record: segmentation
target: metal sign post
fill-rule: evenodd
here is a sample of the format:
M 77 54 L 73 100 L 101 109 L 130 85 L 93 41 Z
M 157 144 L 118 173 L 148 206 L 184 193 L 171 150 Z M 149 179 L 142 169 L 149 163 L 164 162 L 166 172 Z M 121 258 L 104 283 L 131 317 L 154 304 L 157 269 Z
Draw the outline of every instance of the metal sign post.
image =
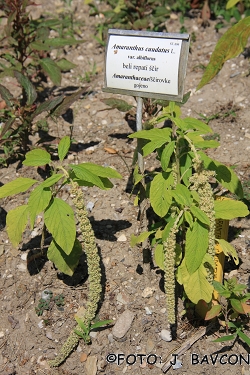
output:
M 180 102 L 182 100 L 184 91 L 184 84 L 189 48 L 189 34 L 169 33 L 141 31 L 122 30 L 110 29 L 108 32 L 108 38 L 106 50 L 105 77 L 104 91 L 120 94 L 129 95 L 137 97 L 137 104 L 136 127 L 137 131 L 142 130 L 142 123 L 143 97 L 150 98 L 167 100 Z M 144 163 L 139 141 L 138 143 L 138 164 L 141 174 L 144 170 Z

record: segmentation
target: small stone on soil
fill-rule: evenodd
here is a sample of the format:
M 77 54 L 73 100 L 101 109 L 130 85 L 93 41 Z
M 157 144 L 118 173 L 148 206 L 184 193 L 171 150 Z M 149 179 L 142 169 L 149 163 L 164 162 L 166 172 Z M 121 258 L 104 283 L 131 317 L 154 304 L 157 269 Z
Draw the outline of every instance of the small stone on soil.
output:
M 120 339 L 124 337 L 130 328 L 132 323 L 135 316 L 135 314 L 129 310 L 125 310 L 120 316 L 114 326 L 112 332 L 114 336 L 114 338 Z
M 170 331 L 168 330 L 163 329 L 160 333 L 160 335 L 161 339 L 167 342 L 173 341 L 172 340 L 172 336 Z

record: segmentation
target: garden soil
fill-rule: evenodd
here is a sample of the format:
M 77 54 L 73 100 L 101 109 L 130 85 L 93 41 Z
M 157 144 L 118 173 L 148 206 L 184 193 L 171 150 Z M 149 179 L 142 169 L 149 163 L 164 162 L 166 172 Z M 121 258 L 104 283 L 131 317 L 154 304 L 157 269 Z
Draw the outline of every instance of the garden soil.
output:
M 163 341 L 162 330 L 169 330 L 163 285 L 162 272 L 151 262 L 151 266 L 143 261 L 143 252 L 141 247 L 130 247 L 130 236 L 140 231 L 140 223 L 132 192 L 132 162 L 137 142 L 127 137 L 136 130 L 133 114 L 127 117 L 116 109 L 111 109 L 101 101 L 110 97 L 125 99 L 136 108 L 136 103 L 133 97 L 109 94 L 102 91 L 104 83 L 105 49 L 93 38 L 95 27 L 102 18 L 88 17 L 89 7 L 82 1 L 72 1 L 71 8 L 58 0 L 51 2 L 44 0 L 32 12 L 34 18 L 47 14 L 53 16 L 62 12 L 73 11 L 79 35 L 86 42 L 77 46 L 65 48 L 64 56 L 78 66 L 63 76 L 62 85 L 56 93 L 71 93 L 81 87 L 86 87 L 86 94 L 71 106 L 73 110 L 56 122 L 50 121 L 48 144 L 55 147 L 61 137 L 72 134 L 75 141 L 67 159 L 67 163 L 93 162 L 114 168 L 124 177 L 120 180 L 115 180 L 113 190 L 101 191 L 96 188 L 84 188 L 85 199 L 101 257 L 103 280 L 103 296 L 98 315 L 98 319 L 111 319 L 115 322 L 128 310 L 133 318 L 129 323 L 129 329 L 121 342 L 114 338 L 112 326 L 91 333 L 92 344 L 87 345 L 81 340 L 78 347 L 59 368 L 49 368 L 48 361 L 54 358 L 75 325 L 74 315 L 80 306 L 85 306 L 88 293 L 88 279 L 86 261 L 84 253 L 73 277 L 66 276 L 57 271 L 52 263 L 38 253 L 43 219 L 38 215 L 34 230 L 25 229 L 23 240 L 18 249 L 12 246 L 6 232 L 6 212 L 28 201 L 28 193 L 1 200 L 0 239 L 0 375 L 54 374 L 119 375 L 125 374 L 159 375 L 163 373 L 161 367 L 168 355 L 180 345 L 187 343 L 185 352 L 178 358 L 177 365 L 169 369 L 167 373 L 172 375 L 183 374 L 212 375 L 219 374 L 250 375 L 249 349 L 239 340 L 216 344 L 214 340 L 225 333 L 216 324 L 189 348 L 188 341 L 202 328 L 202 322 L 190 312 L 188 319 L 183 313 L 183 301 L 178 300 L 177 331 L 172 332 L 172 341 Z M 186 31 L 193 35 L 188 61 L 185 91 L 191 91 L 190 100 L 182 107 L 183 115 L 200 118 L 204 116 L 210 119 L 209 124 L 220 140 L 220 147 L 208 152 L 212 157 L 234 168 L 244 185 L 247 199 L 249 193 L 250 165 L 250 93 L 249 60 L 242 55 L 225 63 L 221 71 L 212 82 L 197 92 L 196 88 L 217 42 L 226 29 L 215 30 L 216 21 L 210 21 L 210 26 L 204 28 L 198 18 L 185 18 Z M 240 261 L 238 267 L 231 261 L 225 261 L 225 277 L 236 276 L 241 283 L 249 284 L 250 259 L 249 255 L 250 237 L 249 218 L 230 221 L 229 240 L 236 248 Z M 42 181 L 44 170 L 26 167 L 17 162 L 0 169 L 0 183 L 4 184 L 20 176 L 34 178 Z M 65 306 L 58 306 L 52 297 L 49 308 L 39 317 L 35 311 L 44 290 L 52 291 L 54 297 L 63 295 Z M 179 32 L 181 25 L 177 17 L 173 15 L 166 22 L 168 32 Z M 154 156 L 145 159 L 146 169 L 152 171 L 158 165 Z M 11 79 L 3 81 L 18 96 L 15 81 Z M 83 80 L 95 64 L 96 70 L 89 83 Z M 70 191 L 65 188 L 60 197 L 71 202 Z M 37 133 L 31 140 L 33 146 L 40 139 Z M 48 82 L 48 90 L 54 86 Z

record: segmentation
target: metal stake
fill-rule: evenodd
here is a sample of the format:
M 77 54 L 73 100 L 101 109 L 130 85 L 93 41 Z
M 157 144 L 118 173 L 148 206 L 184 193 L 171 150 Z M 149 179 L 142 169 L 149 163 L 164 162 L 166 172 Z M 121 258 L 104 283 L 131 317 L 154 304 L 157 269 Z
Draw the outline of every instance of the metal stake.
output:
M 138 131 L 142 130 L 142 118 L 143 104 L 143 100 L 141 97 L 137 97 L 137 103 L 136 122 L 136 130 Z M 138 158 L 138 163 L 139 171 L 142 175 L 144 172 L 144 162 L 142 152 L 142 140 L 138 138 L 137 142 Z

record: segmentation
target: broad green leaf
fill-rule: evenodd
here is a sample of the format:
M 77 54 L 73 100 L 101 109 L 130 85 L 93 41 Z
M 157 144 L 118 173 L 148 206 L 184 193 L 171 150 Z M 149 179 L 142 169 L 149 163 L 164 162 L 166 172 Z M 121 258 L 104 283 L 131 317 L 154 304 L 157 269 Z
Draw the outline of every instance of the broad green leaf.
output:
M 63 58 L 56 62 L 57 64 L 61 70 L 62 71 L 68 71 L 77 67 L 77 65 L 72 63 L 73 62 L 68 61 L 67 59 Z
M 213 288 L 207 280 L 207 274 L 206 270 L 202 264 L 192 275 L 188 273 L 185 262 L 185 257 L 183 261 L 178 268 L 178 270 L 181 275 L 178 276 L 179 280 L 181 279 L 183 285 L 188 298 L 195 304 L 197 304 L 199 300 L 203 300 L 208 303 L 212 300 Z
M 229 0 L 226 5 L 226 8 L 227 10 L 235 6 L 240 0 Z
M 45 73 L 47 74 L 53 83 L 54 84 L 58 86 L 60 86 L 61 82 L 61 71 L 59 67 L 52 59 L 47 57 L 40 60 L 39 61 L 40 64 Z
M 241 340 L 243 340 L 250 348 L 250 339 L 245 333 L 240 330 L 238 330 L 237 333 Z
M 53 240 L 52 241 L 48 249 L 47 254 L 49 260 L 53 262 L 58 269 L 65 274 L 72 276 L 79 262 L 80 257 L 82 253 L 82 247 L 80 242 L 79 242 L 76 238 L 72 249 L 71 252 L 67 255 L 63 249 Z
M 216 172 L 216 176 L 215 177 L 220 184 L 224 187 L 226 188 L 232 193 L 236 194 L 239 198 L 243 198 L 243 189 L 240 181 L 236 174 L 233 170 L 219 162 L 212 159 L 208 157 L 205 153 L 201 152 L 199 152 L 199 154 L 203 160 L 205 169 L 208 169 Z
M 240 264 L 239 263 L 238 255 L 237 254 L 235 248 L 226 241 L 227 240 L 221 239 L 216 239 L 216 240 L 219 244 L 224 254 L 229 257 L 232 256 L 236 265 Z
M 102 166 L 92 163 L 82 163 L 78 165 L 81 166 L 82 166 L 87 169 L 92 173 L 100 177 L 115 178 L 117 178 L 121 179 L 122 177 L 116 170 L 110 167 L 106 167 Z
M 207 312 L 204 318 L 204 320 L 210 320 L 216 317 L 220 314 L 222 308 L 221 305 L 213 305 L 211 309 L 208 311 Z
M 54 109 L 57 105 L 61 103 L 64 97 L 62 94 L 61 96 L 54 98 L 49 99 L 38 106 L 37 108 L 34 112 L 31 117 L 33 119 L 40 114 L 46 111 L 48 112 Z
M 30 195 L 28 202 L 28 205 L 30 217 L 30 223 L 31 229 L 33 229 L 36 216 L 43 211 L 44 211 L 49 204 L 52 195 L 50 189 L 48 188 L 44 188 L 41 184 L 34 189 Z
M 64 175 L 62 174 L 55 174 L 53 175 L 52 176 L 48 178 L 39 185 L 43 187 L 44 188 L 49 187 L 53 185 L 59 181 Z
M 83 164 L 78 164 L 80 165 L 71 165 L 71 167 L 77 178 L 78 178 L 81 180 L 89 182 L 94 185 L 97 186 L 102 189 L 104 188 L 102 180 L 95 174 L 89 171 L 89 169 L 85 168 Z
M 68 152 L 70 147 L 71 141 L 69 136 L 64 136 L 60 141 L 58 147 L 58 154 L 60 161 L 63 161 Z
M 214 279 L 213 284 L 214 288 L 220 295 L 226 297 L 224 298 L 229 298 L 231 296 L 231 292 L 224 287 L 221 283 L 215 280 Z
M 23 165 L 30 166 L 42 166 L 50 163 L 51 162 L 51 158 L 50 154 L 46 151 L 42 149 L 35 149 L 31 151 L 30 151 L 26 154 L 25 161 L 24 159 Z
M 89 329 L 85 326 L 84 322 L 76 315 L 74 317 L 76 321 L 80 327 L 86 335 L 89 333 Z
M 39 181 L 37 181 L 29 178 L 20 177 L 16 179 L 8 183 L 7 183 L 1 187 L 0 188 L 0 198 L 5 198 L 3 197 L 11 196 L 17 194 L 21 192 L 25 192 L 27 190 L 34 184 Z
M 211 254 L 206 253 L 203 259 L 203 263 L 206 268 L 206 263 L 207 263 L 213 267 L 211 268 L 215 268 L 216 266 L 214 259 L 215 258 L 210 255 Z
M 169 184 L 168 180 L 163 177 L 165 176 L 161 173 L 157 175 L 156 175 L 151 183 L 150 190 L 150 201 L 153 209 L 155 213 L 161 217 L 165 216 L 167 213 L 170 207 L 172 201 L 172 197 L 171 190 L 168 190 Z
M 162 140 L 151 141 L 147 142 L 145 146 L 144 145 L 142 149 L 143 153 L 144 158 L 153 152 L 157 149 L 161 147 L 165 143 L 164 139 L 160 139 Z
M 6 218 L 7 232 L 10 239 L 10 240 L 15 247 L 17 247 L 20 242 L 22 238 L 22 235 L 27 224 L 28 220 L 29 213 L 28 209 L 28 205 L 23 205 L 9 211 Z
M 17 80 L 24 89 L 27 97 L 27 104 L 28 106 L 32 105 L 35 101 L 37 97 L 36 89 L 30 81 L 28 77 L 24 76 L 24 75 L 17 71 L 14 71 L 14 75 Z
M 177 184 L 177 185 L 174 191 L 172 191 L 172 194 L 177 203 L 183 206 L 190 206 L 193 202 L 190 191 L 189 191 L 187 187 L 181 184 Z
M 177 127 L 183 131 L 188 130 L 185 128 L 187 128 L 185 123 L 183 119 L 182 118 L 170 116 L 169 118 Z
M 106 99 L 102 99 L 101 101 L 112 108 L 113 109 L 117 109 L 122 112 L 127 112 L 133 108 L 134 106 L 129 104 L 125 101 L 121 99 L 112 98 L 108 98 Z
M 45 211 L 44 216 L 44 221 L 47 228 L 51 234 L 52 234 L 53 238 L 63 251 L 68 255 L 70 254 L 75 241 L 76 235 L 76 228 L 73 210 L 67 203 L 62 200 L 58 198 L 54 198 L 51 202 L 49 206 Z
M 247 43 L 250 33 L 250 16 L 244 18 L 235 25 L 229 28 L 223 35 L 218 42 L 211 56 L 210 60 L 208 64 L 201 80 L 197 87 L 197 90 L 201 89 L 204 85 L 211 81 L 220 70 L 226 61 L 235 57 L 239 55 L 244 49 Z
M 8 89 L 4 86 L 0 84 L 0 94 L 2 98 L 6 103 L 8 107 L 12 107 L 12 101 L 14 98 L 13 96 Z
M 191 228 L 188 228 L 186 235 L 185 257 L 186 261 L 186 266 L 189 273 L 191 275 L 201 266 L 203 259 L 208 247 L 208 229 L 206 228 L 197 221 L 196 220 Z
M 72 94 L 68 96 L 64 97 L 63 101 L 55 108 L 52 113 L 54 117 L 55 116 L 58 117 L 64 114 L 71 105 L 82 96 L 85 91 L 86 93 L 86 88 L 83 88 Z
M 191 213 L 195 216 L 198 220 L 207 225 L 210 225 L 210 222 L 208 216 L 199 208 L 193 205 L 190 208 Z
M 131 239 L 130 243 L 132 247 L 139 243 L 141 243 L 145 241 L 151 234 L 155 232 L 156 231 L 147 231 L 142 233 L 138 236 L 133 235 L 132 233 L 131 238 Z
M 242 302 L 237 299 L 231 298 L 230 297 L 230 302 L 232 306 L 235 311 L 241 314 L 245 314 L 244 308 L 243 307 L 241 303 Z
M 234 340 L 236 337 L 235 333 L 234 335 L 227 335 L 219 338 L 215 340 L 212 341 L 214 342 L 222 342 Z
M 195 118 L 189 117 L 188 117 L 184 119 L 183 120 L 187 126 L 187 129 L 193 129 L 198 130 L 203 132 L 203 134 L 211 133 L 213 132 L 211 128 L 206 124 L 199 120 Z
M 215 212 L 215 218 L 218 219 L 230 220 L 239 217 L 244 217 L 248 215 L 249 211 L 247 207 L 244 203 L 240 201 L 228 200 L 215 200 L 214 204 Z
M 164 270 L 164 251 L 163 244 L 157 244 L 154 251 L 154 257 L 156 265 L 162 270 Z
M 166 171 L 168 168 L 169 162 L 172 155 L 174 151 L 176 142 L 174 141 L 172 141 L 166 145 L 162 153 L 161 158 L 161 164 L 164 171 Z
M 32 52 L 37 51 L 47 51 L 51 50 L 51 47 L 43 42 L 41 41 L 35 41 L 33 42 L 28 46 L 34 51 Z
M 194 141 L 194 145 L 198 148 L 216 148 L 220 146 L 220 143 L 218 141 L 212 140 L 204 140 L 202 141 Z
M 153 128 L 155 129 L 143 130 L 139 131 L 132 134 L 127 137 L 131 138 L 135 138 L 146 139 L 153 141 L 162 141 L 162 145 L 163 144 L 167 142 L 170 142 L 171 129 L 169 128 L 161 128 L 163 129 Z

